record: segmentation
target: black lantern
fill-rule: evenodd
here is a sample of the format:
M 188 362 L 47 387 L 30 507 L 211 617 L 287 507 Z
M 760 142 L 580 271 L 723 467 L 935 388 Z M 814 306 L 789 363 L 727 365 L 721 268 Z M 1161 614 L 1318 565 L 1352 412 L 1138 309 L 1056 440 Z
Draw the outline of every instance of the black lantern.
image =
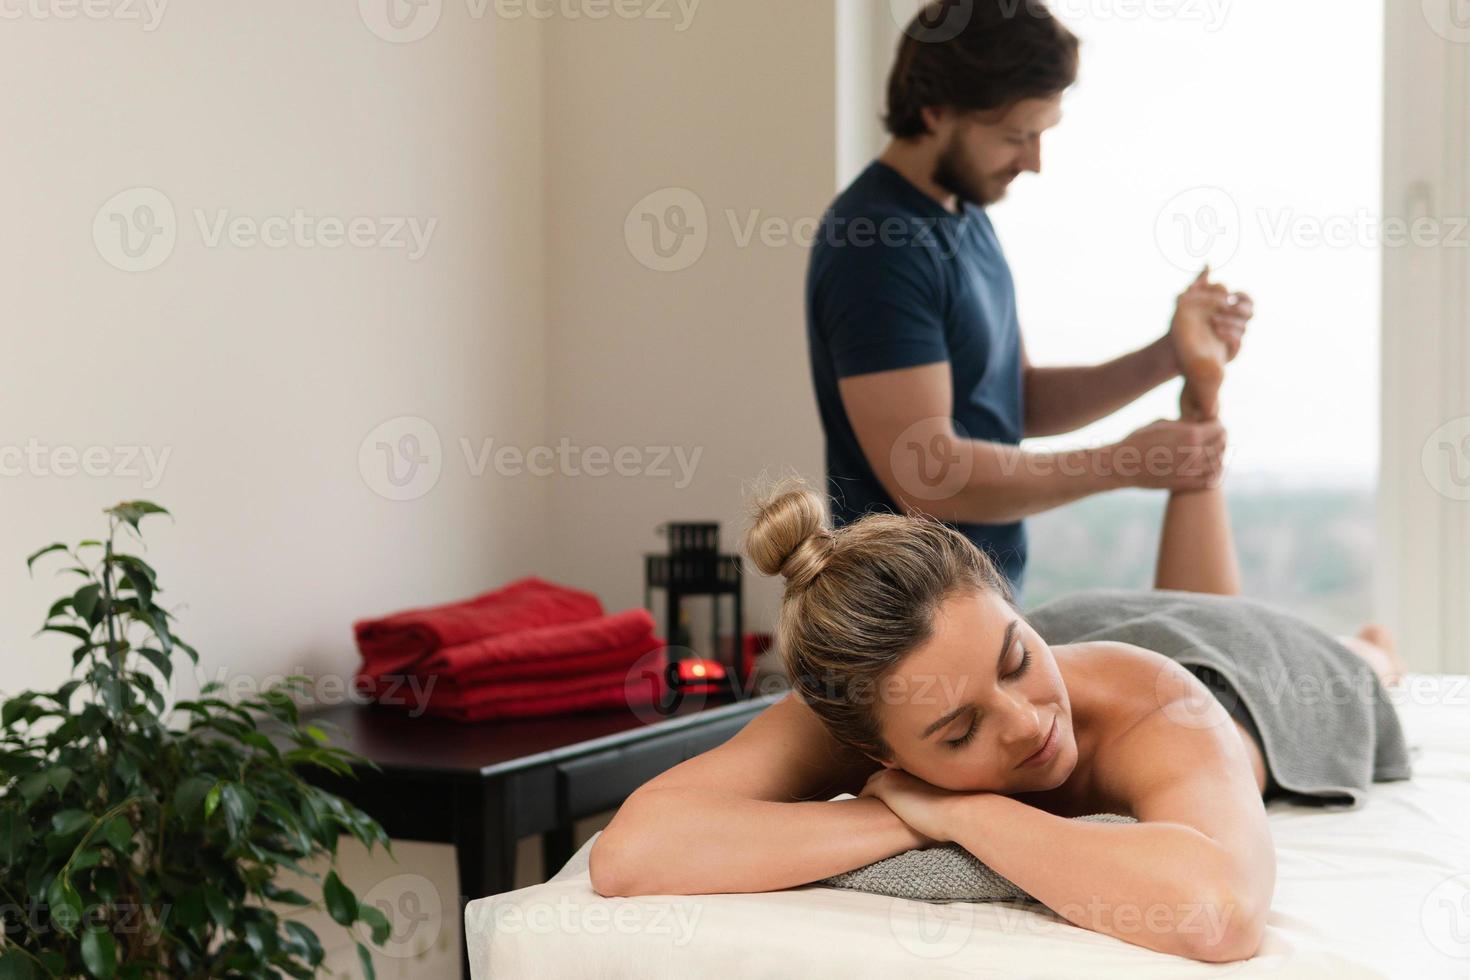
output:
M 673 710 L 688 690 L 744 696 L 740 667 L 744 652 L 741 565 L 740 556 L 718 553 L 719 524 L 715 522 L 668 522 L 657 529 L 669 538 L 669 553 L 645 555 L 645 607 L 653 613 L 653 589 L 666 591 L 666 638 L 669 645 L 666 673 L 671 703 L 666 710 Z M 693 641 L 682 624 L 681 602 L 692 596 L 711 596 L 711 646 L 708 657 L 693 652 Z M 728 596 L 733 600 L 733 638 L 727 657 L 721 641 L 721 599 Z

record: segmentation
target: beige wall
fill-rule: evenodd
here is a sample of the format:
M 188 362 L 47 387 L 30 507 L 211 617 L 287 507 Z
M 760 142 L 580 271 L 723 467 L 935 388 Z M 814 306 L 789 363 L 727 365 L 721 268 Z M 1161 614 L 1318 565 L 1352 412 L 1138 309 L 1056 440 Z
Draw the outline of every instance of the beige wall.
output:
M 721 520 L 726 551 L 738 545 L 742 482 L 785 466 L 821 478 L 821 439 L 808 374 L 802 307 L 805 248 L 740 243 L 751 219 L 789 223 L 821 215 L 835 188 L 835 7 L 832 3 L 705 2 L 684 33 L 646 23 L 555 23 L 546 51 L 546 161 L 548 177 L 548 439 L 583 446 L 669 447 L 697 460 L 692 481 L 681 487 L 676 464 L 670 476 L 559 476 L 551 485 L 551 568 L 561 579 L 581 581 L 619 609 L 642 603 L 642 552 L 665 547 L 653 528 L 666 519 Z M 662 217 L 672 203 L 705 210 L 703 255 L 692 237 L 667 272 L 649 268 L 642 212 Z M 775 606 L 774 582 L 750 581 L 751 625 L 768 624 Z M 660 195 L 635 213 L 631 248 L 624 230 L 631 212 L 653 194 Z
M 7 137 L 0 163 L 0 262 L 7 271 L 0 381 L 0 447 L 146 447 L 165 460 L 161 479 L 53 475 L 69 466 L 64 452 L 0 478 L 0 690 L 55 685 L 69 661 L 62 646 L 30 637 L 69 578 L 27 577 L 23 557 L 42 544 L 100 534 L 102 506 L 140 496 L 170 507 L 178 521 L 146 524 L 150 552 L 185 635 L 203 652 L 205 674 L 260 684 L 289 670 L 348 678 L 357 661 L 349 630 L 353 618 L 409 604 L 457 597 L 529 572 L 547 573 L 547 496 L 533 483 L 472 478 L 456 443 L 461 436 L 531 445 L 545 434 L 544 185 L 541 22 L 473 21 L 451 3 L 434 33 L 414 44 L 388 43 L 368 30 L 355 4 L 257 0 L 169 6 L 155 31 L 117 22 L 6 20 L 0 34 L 0 129 Z M 291 234 L 286 248 L 211 246 L 195 221 L 199 211 L 212 229 L 221 209 L 260 223 L 300 208 L 315 216 L 438 219 L 423 255 L 412 260 L 405 249 L 312 246 Z M 125 272 L 108 263 L 92 236 L 95 214 L 117 191 L 140 186 L 161 190 L 176 212 L 176 244 L 151 271 Z M 375 492 L 386 470 L 359 467 L 359 444 L 380 423 L 403 415 L 426 418 L 443 438 L 442 476 L 418 499 L 393 501 Z M 421 875 L 451 901 L 456 891 L 451 849 L 403 842 L 399 866 L 344 845 L 343 875 L 364 893 L 405 873 Z M 379 959 L 379 976 L 456 976 L 460 920 L 451 912 L 423 959 Z M 347 934 L 329 922 L 318 931 L 345 975 L 357 971 Z
M 8 287 L 0 377 L 0 449 L 47 448 L 0 479 L 0 691 L 52 685 L 64 674 L 65 648 L 30 637 L 66 579 L 26 577 L 23 556 L 43 544 L 99 534 L 102 506 L 140 496 L 172 508 L 178 520 L 148 526 L 149 549 L 185 634 L 204 654 L 204 675 L 257 683 L 289 670 L 348 677 L 357 663 L 348 626 L 359 615 L 460 596 L 531 572 L 594 590 L 615 610 L 641 603 L 641 552 L 663 546 L 652 528 L 664 519 L 721 519 L 735 547 L 743 483 L 767 467 L 821 477 L 821 440 L 808 379 L 801 303 L 805 248 L 737 241 L 748 221 L 774 219 L 779 229 L 818 217 L 836 188 L 835 4 L 708 0 L 669 21 L 507 18 L 472 0 L 443 0 L 439 22 L 423 39 L 403 44 L 376 35 L 353 3 L 254 2 L 165 6 L 159 22 L 21 17 L 0 31 L 0 130 L 8 135 L 0 191 L 8 228 L 0 240 Z M 208 239 L 223 212 L 268 235 L 299 208 L 310 218 L 409 218 L 434 225 L 422 257 L 401 248 L 323 245 L 287 229 L 284 247 Z M 666 187 L 690 191 L 707 210 L 707 248 L 687 269 L 660 273 L 639 262 L 637 203 Z M 587 476 L 584 457 L 546 477 L 474 468 L 469 449 L 637 447 L 636 476 Z M 397 500 L 368 436 L 394 444 L 411 429 L 402 417 L 427 419 L 440 441 L 438 484 L 413 499 Z M 409 871 L 450 901 L 456 891 L 449 849 L 405 844 L 399 866 L 346 850 L 345 878 L 361 891 Z M 138 187 L 163 193 L 175 231 L 128 256 L 112 215 L 131 218 L 160 199 Z M 380 975 L 452 976 L 459 924 L 454 920 L 423 958 L 380 963 Z M 162 474 L 65 475 L 69 451 L 108 446 L 111 471 L 147 449 Z M 767 627 L 776 603 L 775 582 L 752 582 L 750 626 Z M 323 939 L 345 953 L 341 931 L 324 927 Z
M 0 686 L 9 691 L 55 679 L 65 658 L 30 636 L 67 579 L 27 578 L 22 557 L 43 544 L 102 532 L 101 506 L 140 496 L 170 507 L 178 521 L 147 524 L 150 549 L 185 634 L 202 652 L 207 672 L 351 671 L 351 619 L 396 606 L 458 595 L 545 565 L 546 499 L 530 485 L 472 479 L 452 443 L 459 434 L 535 440 L 545 425 L 540 23 L 446 24 L 418 44 L 387 44 L 368 31 L 353 4 L 254 3 L 169 6 L 155 31 L 113 22 L 15 20 L 0 33 L 0 131 L 6 132 L 0 260 L 7 271 L 6 356 L 0 360 L 0 447 L 143 447 L 166 461 L 161 477 L 55 475 L 68 461 L 52 454 L 0 477 L 0 646 L 7 658 Z M 385 500 L 359 467 L 359 444 L 381 421 L 399 416 L 423 416 L 441 432 L 447 452 L 439 485 L 416 501 Z M 391 247 L 325 247 L 293 232 L 281 248 L 209 241 L 222 209 L 271 231 L 271 216 L 368 217 L 391 246 L 394 216 L 436 222 L 421 258 Z M 176 245 L 156 269 L 128 272 L 108 264 L 92 233 L 97 210 L 119 191 L 137 186 L 161 190 L 176 211 Z

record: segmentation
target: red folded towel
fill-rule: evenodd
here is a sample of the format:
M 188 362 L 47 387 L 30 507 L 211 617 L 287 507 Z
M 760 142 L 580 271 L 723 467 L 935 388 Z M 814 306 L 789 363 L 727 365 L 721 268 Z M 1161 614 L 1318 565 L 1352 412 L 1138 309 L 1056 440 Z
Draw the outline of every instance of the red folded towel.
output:
M 604 675 L 617 671 L 627 674 L 639 667 L 640 661 L 650 664 L 653 660 L 648 654 L 660 651 L 666 646 L 659 636 L 649 636 L 633 644 L 611 650 L 558 658 L 548 664 L 552 669 L 533 671 L 527 670 L 502 673 L 495 669 L 459 674 L 426 672 L 420 683 L 421 688 L 432 681 L 435 690 L 457 690 L 512 685 L 528 682 L 551 685 L 561 682 L 574 682 L 586 677 Z
M 627 671 L 615 668 L 583 676 L 557 679 L 535 679 L 505 683 L 457 684 L 435 684 L 429 695 L 429 702 L 434 706 L 447 708 L 499 702 L 514 702 L 559 695 L 570 695 L 615 687 L 649 685 L 661 680 L 659 671 L 650 671 L 650 677 L 629 679 Z
M 415 666 L 415 674 L 435 675 L 463 683 L 485 680 L 505 681 L 531 677 L 565 677 L 632 665 L 640 655 L 662 642 L 654 635 L 654 621 L 646 609 L 634 608 L 608 616 L 487 637 L 467 643 L 442 647 Z
M 443 605 L 413 609 L 380 618 L 362 620 L 353 624 L 358 647 L 363 659 L 363 673 L 371 677 L 403 672 L 441 648 L 461 644 L 504 633 L 600 617 L 605 612 L 597 596 L 530 576 L 470 599 Z
M 469 691 L 439 693 L 438 689 L 430 692 L 424 714 L 465 722 L 557 715 L 586 711 L 646 707 L 663 693 L 662 670 L 653 672 L 650 677 L 629 683 L 626 670 L 615 670 L 571 680 L 528 682 L 509 685 L 485 685 Z

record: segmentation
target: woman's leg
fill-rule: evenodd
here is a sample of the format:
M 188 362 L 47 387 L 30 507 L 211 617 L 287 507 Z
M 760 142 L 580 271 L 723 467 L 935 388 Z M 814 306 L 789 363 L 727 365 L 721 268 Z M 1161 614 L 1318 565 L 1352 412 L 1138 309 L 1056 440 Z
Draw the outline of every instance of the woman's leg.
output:
M 1220 487 L 1206 490 L 1171 493 L 1166 510 L 1156 568 L 1155 588 L 1224 595 L 1238 595 L 1241 591 L 1240 571 L 1230 527 L 1224 492 Z
M 1171 493 L 1166 507 L 1157 562 L 1154 588 L 1220 595 L 1240 595 L 1241 579 L 1223 488 L 1218 484 L 1210 489 Z M 1217 417 L 1218 399 L 1211 393 L 1212 409 L 1203 409 L 1194 379 L 1189 379 L 1180 394 L 1180 419 L 1206 421 Z M 1201 317 L 1176 317 L 1176 327 L 1193 325 L 1200 334 L 1209 331 L 1209 325 Z M 1195 290 L 1204 279 L 1208 269 L 1190 290 Z
M 1166 510 L 1156 572 L 1155 588 L 1224 595 L 1238 595 L 1241 591 L 1239 566 L 1230 529 L 1224 494 L 1220 488 L 1171 494 Z M 1354 637 L 1337 637 L 1341 643 L 1368 663 L 1379 676 L 1385 687 L 1397 687 L 1408 668 L 1399 656 L 1393 637 L 1381 626 L 1369 623 Z
M 1341 643 L 1368 663 L 1378 675 L 1385 687 L 1392 688 L 1398 686 L 1407 668 L 1397 653 L 1396 642 L 1383 626 L 1371 624 L 1365 625 L 1355 637 L 1337 637 Z

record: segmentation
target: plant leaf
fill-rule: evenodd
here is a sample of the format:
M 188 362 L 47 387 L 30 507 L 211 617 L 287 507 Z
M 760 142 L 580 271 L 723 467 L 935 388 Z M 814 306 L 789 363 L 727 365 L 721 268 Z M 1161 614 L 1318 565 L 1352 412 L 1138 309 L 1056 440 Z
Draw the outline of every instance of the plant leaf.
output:
M 131 852 L 135 830 L 125 814 L 119 813 L 111 818 L 103 827 L 101 833 L 102 838 L 120 855 L 126 856 Z
M 31 554 L 27 559 L 27 567 L 30 571 L 34 564 L 38 559 L 47 554 L 59 551 L 66 551 L 66 545 L 59 543 L 54 543 L 43 548 Z
M 225 807 L 226 822 L 232 837 L 240 837 L 248 828 L 253 818 L 256 806 L 256 801 L 253 795 L 240 784 L 232 782 L 224 785 L 221 794 L 221 801 Z
M 89 827 L 94 822 L 92 815 L 83 810 L 69 809 L 57 813 L 52 816 L 51 822 L 55 833 L 64 836 L 68 836 Z
M 354 895 L 340 879 L 335 871 L 330 871 L 323 884 L 323 897 L 332 919 L 343 926 L 349 926 L 357 919 L 358 904 Z
M 359 958 L 366 980 L 375 980 L 376 976 L 372 958 L 370 951 L 360 942 L 355 942 Z
M 111 978 L 116 972 L 117 962 L 115 941 L 110 932 L 104 929 L 89 929 L 83 935 L 81 943 L 81 953 L 84 965 L 95 978 Z
M 310 966 L 318 966 L 324 958 L 324 951 L 316 934 L 310 927 L 298 921 L 288 920 L 285 924 L 286 930 L 290 936 L 294 946 L 298 947 L 299 953 Z
M 67 935 L 74 935 L 76 928 L 82 917 L 82 902 L 77 892 L 66 878 L 59 876 L 53 880 L 48 892 L 50 917 L 57 928 Z
M 81 627 L 68 624 L 49 624 L 42 627 L 38 634 L 44 632 L 52 632 L 65 634 L 87 642 L 91 639 L 90 633 Z
M 369 904 L 360 903 L 358 909 L 358 917 L 360 921 L 368 926 L 371 931 L 372 943 L 381 947 L 387 940 L 391 932 L 391 926 L 388 919 L 381 909 Z
M 101 617 L 98 610 L 101 587 L 98 583 L 91 583 L 78 589 L 72 598 L 72 605 L 78 616 L 86 621 L 94 627 Z
M 7 865 L 11 864 L 22 851 L 31 838 L 31 831 L 28 823 L 22 814 L 13 809 L 0 810 L 0 861 Z
M 222 790 L 222 783 L 216 782 L 210 789 L 204 800 L 204 816 L 206 821 L 210 818 L 220 802 Z
M 0 980 L 33 980 L 38 976 L 30 959 L 18 949 L 10 948 L 0 954 Z
M 204 902 L 213 921 L 222 929 L 227 929 L 233 921 L 235 913 L 235 909 L 223 892 L 212 886 L 206 886 L 204 890 Z
M 139 531 L 139 524 L 142 518 L 150 514 L 162 514 L 170 516 L 168 511 L 150 502 L 149 501 L 125 501 L 103 511 L 132 526 L 135 531 Z

